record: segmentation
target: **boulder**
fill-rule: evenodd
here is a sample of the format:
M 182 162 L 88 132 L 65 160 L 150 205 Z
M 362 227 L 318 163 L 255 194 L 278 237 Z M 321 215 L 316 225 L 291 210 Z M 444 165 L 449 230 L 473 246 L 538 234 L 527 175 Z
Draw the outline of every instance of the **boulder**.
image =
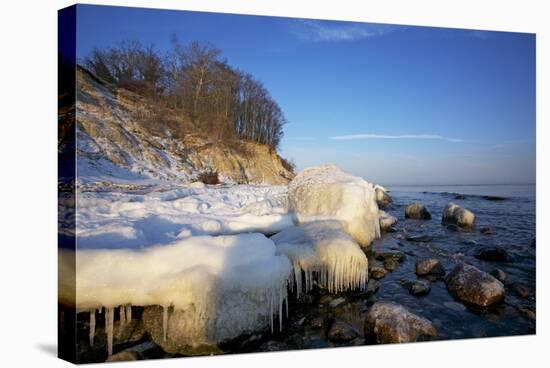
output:
M 445 275 L 445 270 L 441 263 L 438 259 L 433 258 L 431 259 L 426 259 L 417 261 L 415 266 L 416 270 L 416 274 L 420 276 L 433 275 Z
M 384 278 L 387 273 L 386 269 L 382 267 L 374 266 L 376 267 L 372 267 L 370 271 L 370 275 L 373 279 L 378 280 Z
M 413 342 L 428 337 L 437 337 L 437 330 L 429 320 L 412 313 L 402 306 L 394 303 L 386 302 L 377 302 L 369 310 L 365 324 L 365 335 L 374 337 L 377 343 L 398 343 Z
M 380 210 L 379 213 L 379 220 L 380 228 L 381 232 L 389 232 L 391 229 L 397 222 L 398 221 L 396 217 L 390 215 L 384 211 Z
M 475 222 L 475 215 L 470 211 L 456 204 L 451 202 L 444 208 L 442 219 L 442 223 L 445 224 L 455 225 L 461 228 L 469 228 L 473 226 Z
M 488 227 L 484 227 L 480 229 L 480 233 L 484 235 L 492 235 L 494 234 L 494 230 L 492 228 Z
M 445 279 L 448 291 L 457 299 L 468 304 L 482 307 L 486 307 L 501 301 L 504 299 L 505 291 L 503 284 L 493 276 L 471 265 L 460 263 L 449 273 Z
M 427 295 L 431 290 L 431 284 L 429 281 L 423 280 L 402 280 L 401 283 L 412 295 L 419 296 Z
M 326 165 L 302 170 L 290 183 L 288 188 L 289 210 L 294 213 L 296 221 L 301 224 L 321 219 L 339 221 L 347 233 L 363 246 L 368 246 L 375 239 L 380 237 L 380 227 L 378 215 L 378 208 L 374 186 L 361 178 L 351 175 L 332 165 Z
M 485 246 L 487 247 L 482 247 L 475 252 L 474 257 L 478 259 L 487 261 L 506 262 L 511 262 L 513 259 L 506 250 L 500 247 L 494 246 Z
M 431 215 L 427 209 L 420 203 L 412 203 L 414 204 L 410 204 L 405 207 L 405 216 L 406 218 L 415 219 L 427 220 L 431 219 Z
M 379 185 L 375 185 L 375 189 L 376 201 L 377 204 L 380 209 L 388 209 L 392 202 L 392 198 L 388 195 L 386 189 Z
M 340 321 L 335 321 L 331 326 L 328 332 L 327 336 L 330 341 L 337 342 L 347 342 L 354 339 L 359 335 L 355 329 L 350 325 L 344 322 Z

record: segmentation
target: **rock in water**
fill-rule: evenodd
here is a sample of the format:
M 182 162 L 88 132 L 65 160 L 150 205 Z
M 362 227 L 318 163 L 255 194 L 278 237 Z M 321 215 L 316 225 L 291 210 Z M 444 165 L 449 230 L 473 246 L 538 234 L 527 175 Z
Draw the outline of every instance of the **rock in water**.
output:
M 420 276 L 433 275 L 445 275 L 445 270 L 441 263 L 438 259 L 433 258 L 429 259 L 421 260 L 417 261 L 415 266 L 416 270 L 416 274 Z
M 380 228 L 382 232 L 388 232 L 391 230 L 392 226 L 396 224 L 398 220 L 397 219 L 396 217 L 390 215 L 384 211 L 380 210 L 379 213 L 379 220 Z
M 375 190 L 373 185 L 358 177 L 353 176 L 332 165 L 327 165 L 306 169 L 302 171 L 290 182 L 288 195 L 289 201 L 289 210 L 294 212 L 297 221 L 302 224 L 315 220 L 324 219 L 337 220 L 342 224 L 346 232 L 352 236 L 355 240 L 363 246 L 367 246 L 375 239 L 380 237 L 380 228 Z
M 442 221 L 443 224 L 450 224 L 455 225 L 462 228 L 468 228 L 473 226 L 475 222 L 475 215 L 469 210 L 465 209 L 458 205 L 451 202 L 445 208 L 443 212 Z
M 503 248 L 495 246 L 486 246 L 488 247 L 483 247 L 476 251 L 474 257 L 481 260 L 491 261 L 504 262 L 511 262 L 513 259 Z
M 427 220 L 431 219 L 431 215 L 427 209 L 420 203 L 414 203 L 406 206 L 405 211 L 405 216 L 406 218 L 417 219 Z
M 378 185 L 375 185 L 375 189 L 376 199 L 377 204 L 380 209 L 386 209 L 390 206 L 392 202 L 392 198 L 388 195 L 386 189 Z
M 394 303 L 386 302 L 377 302 L 369 310 L 365 324 L 365 335 L 374 337 L 378 343 L 398 343 L 413 342 L 425 337 L 437 337 L 437 330 L 430 321 L 412 313 L 402 306 Z
M 484 307 L 494 304 L 503 300 L 505 293 L 504 285 L 498 280 L 487 273 L 480 270 L 474 266 L 461 263 L 456 266 L 446 277 L 446 282 L 447 288 L 452 295 L 458 299 L 468 304 Z
M 401 283 L 412 295 L 419 296 L 427 295 L 431 290 L 431 284 L 429 281 L 423 280 L 405 280 L 401 281 Z
M 371 268 L 370 273 L 371 277 L 376 280 L 382 279 L 386 275 L 387 271 L 382 267 L 381 267 L 376 266 Z
M 412 242 L 431 242 L 433 239 L 433 237 L 429 235 L 423 234 L 425 235 L 410 236 L 406 236 L 405 239 Z
M 351 340 L 357 337 L 358 335 L 357 331 L 350 325 L 346 323 L 339 321 L 335 321 L 332 325 L 327 335 L 328 339 L 334 342 L 346 342 Z

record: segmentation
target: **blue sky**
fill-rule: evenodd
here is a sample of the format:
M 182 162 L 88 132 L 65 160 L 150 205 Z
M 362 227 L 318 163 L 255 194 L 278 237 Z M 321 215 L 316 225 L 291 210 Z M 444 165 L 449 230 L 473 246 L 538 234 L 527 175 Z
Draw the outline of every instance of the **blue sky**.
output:
M 182 42 L 197 40 L 210 43 L 221 49 L 230 64 L 248 72 L 261 80 L 281 107 L 289 121 L 281 147 L 282 156 L 293 159 L 299 168 L 331 162 L 370 181 L 388 184 L 478 184 L 535 183 L 535 35 L 530 34 L 296 19 L 113 7 L 79 6 L 77 26 L 77 54 L 81 59 L 95 47 L 106 47 L 126 39 L 138 39 L 144 44 L 154 44 L 160 52 L 169 49 L 170 34 L 175 33 Z

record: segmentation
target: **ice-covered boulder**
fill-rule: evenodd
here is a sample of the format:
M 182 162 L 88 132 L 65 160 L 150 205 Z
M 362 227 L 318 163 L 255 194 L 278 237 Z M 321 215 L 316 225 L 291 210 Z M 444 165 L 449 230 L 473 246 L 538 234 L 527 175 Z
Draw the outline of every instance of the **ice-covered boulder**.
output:
M 475 222 L 475 215 L 470 211 L 454 203 L 450 202 L 444 209 L 442 219 L 442 223 L 455 225 L 459 227 L 468 228 L 473 226 Z
M 380 209 L 386 209 L 391 205 L 392 201 L 392 199 L 387 192 L 387 190 L 383 187 L 379 185 L 375 185 L 374 188 L 375 188 L 376 200 L 377 204 Z
M 363 246 L 368 246 L 372 241 L 380 236 L 380 229 L 378 215 L 378 208 L 374 186 L 361 178 L 351 175 L 331 164 L 318 167 L 308 168 L 300 172 L 289 184 L 289 210 L 295 213 L 297 222 L 301 224 L 318 220 L 336 220 L 340 222 L 347 233 Z
M 379 213 L 379 220 L 380 228 L 382 232 L 388 232 L 392 227 L 394 225 L 398 222 L 397 218 L 389 214 L 384 211 L 380 210 Z
M 360 247 L 344 230 L 340 222 L 332 220 L 333 221 L 317 221 L 298 226 L 285 229 L 271 238 L 276 244 L 278 252 L 287 256 L 293 264 L 295 281 L 298 297 L 303 290 L 307 291 L 312 288 L 314 278 L 320 286 L 327 288 L 331 292 L 338 292 L 349 289 L 365 289 L 368 277 L 368 259 Z M 305 278 L 301 278 L 303 273 Z
M 109 349 L 109 355 L 112 351 L 114 313 L 115 307 L 125 308 L 131 305 L 146 307 L 155 306 L 159 312 L 156 325 L 154 315 L 145 326 L 157 344 L 180 348 L 179 352 L 186 352 L 187 347 L 206 346 L 234 338 L 244 333 L 261 330 L 273 323 L 276 315 L 281 328 L 283 304 L 287 297 L 287 288 L 292 276 L 292 265 L 286 256 L 277 255 L 275 244 L 262 234 L 250 233 L 230 236 L 201 236 L 184 239 L 166 245 L 149 247 L 141 249 L 100 249 L 78 250 L 75 257 L 74 251 L 61 249 L 59 257 L 60 268 L 71 268 L 76 259 L 76 306 L 79 311 L 90 310 L 90 327 L 95 324 L 95 310 L 104 306 Z M 59 293 L 62 301 L 70 298 L 75 292 L 61 282 Z M 163 326 L 161 335 L 154 328 L 159 323 Z

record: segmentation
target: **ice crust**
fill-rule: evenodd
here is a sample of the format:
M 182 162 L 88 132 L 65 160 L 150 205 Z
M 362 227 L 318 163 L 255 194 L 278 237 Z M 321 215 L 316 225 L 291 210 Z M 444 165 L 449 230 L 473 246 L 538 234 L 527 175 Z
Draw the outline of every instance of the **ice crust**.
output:
M 251 233 L 227 236 L 199 236 L 181 240 L 167 245 L 154 246 L 143 249 L 93 249 L 79 250 L 76 254 L 76 305 L 78 310 L 88 310 L 94 313 L 97 308 L 106 307 L 106 330 L 108 338 L 109 353 L 112 353 L 112 340 L 114 308 L 122 305 L 121 311 L 130 305 L 146 306 L 157 305 L 164 307 L 166 312 L 171 308 L 184 311 L 189 342 L 210 343 L 235 337 L 245 332 L 263 329 L 269 322 L 273 323 L 273 315 L 282 316 L 283 304 L 287 298 L 287 289 L 291 274 L 291 264 L 286 256 L 277 255 L 274 243 L 262 234 Z M 60 250 L 59 260 L 60 266 L 73 262 L 75 256 L 72 250 Z M 59 291 L 61 299 L 70 298 L 71 290 L 65 290 L 62 285 Z M 169 323 L 167 314 L 165 332 Z
M 375 190 L 374 186 L 363 179 L 349 174 L 332 164 L 304 169 L 289 184 L 289 209 L 294 212 L 297 222 L 304 223 L 320 220 L 338 220 L 343 226 L 344 230 L 363 246 L 367 246 L 375 239 L 380 238 L 380 230 Z

